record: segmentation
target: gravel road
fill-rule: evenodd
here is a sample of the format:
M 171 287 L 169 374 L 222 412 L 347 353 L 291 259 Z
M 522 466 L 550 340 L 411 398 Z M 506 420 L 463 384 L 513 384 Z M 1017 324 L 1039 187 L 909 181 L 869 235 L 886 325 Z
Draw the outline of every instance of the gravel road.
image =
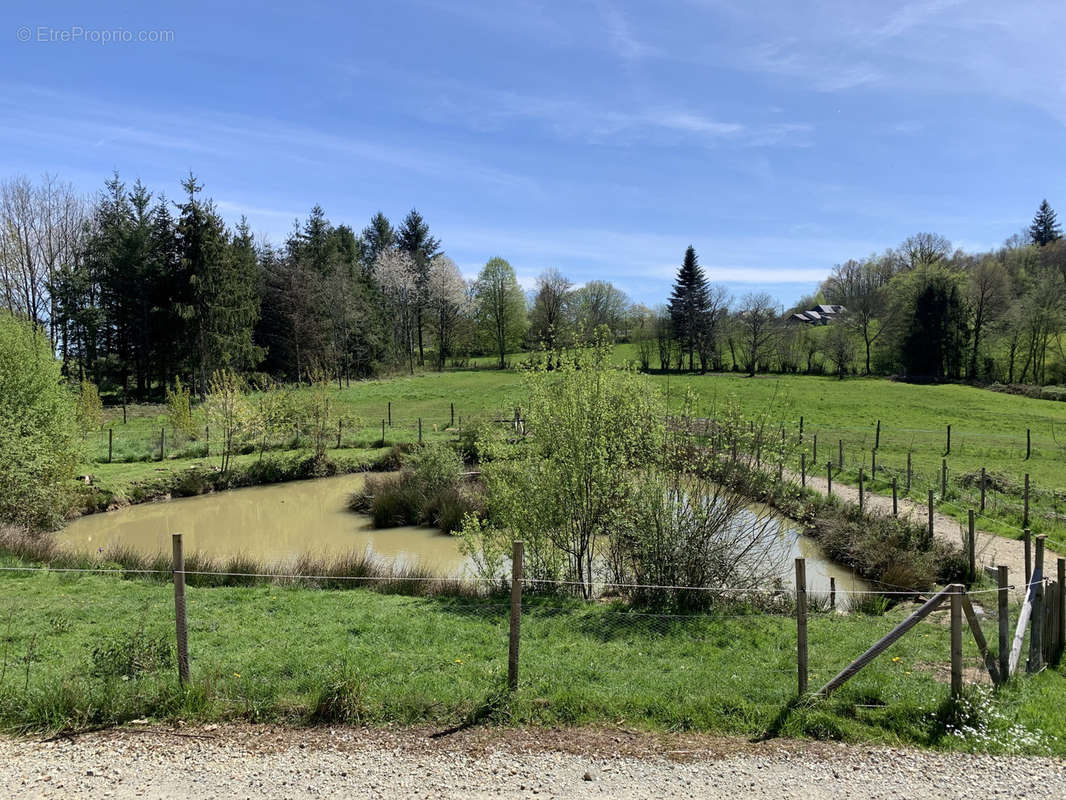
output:
M 977 756 L 820 743 L 778 742 L 759 743 L 699 736 L 655 736 L 618 730 L 572 731 L 478 729 L 435 740 L 424 730 L 294 729 L 248 726 L 208 726 L 204 728 L 150 728 L 102 732 L 48 742 L 32 739 L 0 738 L 0 796 L 24 798 L 191 798 L 485 798 L 494 797 L 627 798 L 803 798 L 809 800 L 856 798 L 1062 798 L 1066 793 L 1066 762 L 1049 759 Z

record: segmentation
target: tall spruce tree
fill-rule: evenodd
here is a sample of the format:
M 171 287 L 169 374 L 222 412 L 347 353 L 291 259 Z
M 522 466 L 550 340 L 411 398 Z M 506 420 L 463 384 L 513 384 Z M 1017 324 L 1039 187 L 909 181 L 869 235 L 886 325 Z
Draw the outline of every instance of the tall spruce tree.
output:
M 423 310 L 427 301 L 427 287 L 432 259 L 441 252 L 439 240 L 430 235 L 428 225 L 416 209 L 412 209 L 405 218 L 396 235 L 396 241 L 399 248 L 410 256 L 414 263 L 417 294 L 415 312 L 415 323 L 420 366 L 424 365 L 423 324 Z
M 1063 237 L 1062 232 L 1057 222 L 1057 215 L 1044 198 L 1034 218 L 1029 230 L 1032 243 L 1042 247 Z
M 200 392 L 206 393 L 209 379 L 215 370 L 226 367 L 241 370 L 253 368 L 261 357 L 261 351 L 253 344 L 252 333 L 260 312 L 257 269 L 254 247 L 247 224 L 243 221 L 232 243 L 223 221 L 212 203 L 198 197 L 202 187 L 191 174 L 181 183 L 187 194 L 179 209 L 177 232 L 183 270 L 188 274 L 192 290 L 197 370 Z
M 685 253 L 683 263 L 678 272 L 670 298 L 668 308 L 675 337 L 678 341 L 681 352 L 688 354 L 690 372 L 694 370 L 696 350 L 708 312 L 709 296 L 707 282 L 693 247 L 690 244 Z
M 382 212 L 378 211 L 361 233 L 358 242 L 360 254 L 360 261 L 364 275 L 371 276 L 379 255 L 383 252 L 394 246 L 396 239 L 396 232 L 388 219 Z

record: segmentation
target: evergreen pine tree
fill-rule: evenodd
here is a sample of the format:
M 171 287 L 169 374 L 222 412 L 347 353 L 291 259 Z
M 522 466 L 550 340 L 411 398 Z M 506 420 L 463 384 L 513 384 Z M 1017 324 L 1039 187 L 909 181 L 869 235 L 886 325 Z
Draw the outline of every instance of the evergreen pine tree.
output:
M 441 253 L 439 240 L 430 235 L 428 225 L 416 209 L 411 209 L 397 232 L 396 239 L 398 247 L 409 254 L 415 265 L 416 285 L 418 296 L 416 301 L 415 318 L 420 365 L 424 365 L 423 334 L 423 309 L 426 303 L 426 287 L 428 280 L 431 260 L 437 255 Z
M 682 352 L 688 354 L 690 371 L 694 369 L 694 358 L 702 327 L 705 323 L 709 302 L 708 286 L 703 272 L 699 265 L 694 248 L 690 245 L 687 249 L 672 290 L 668 306 L 674 333 Z
M 193 351 L 190 344 L 194 337 L 190 329 L 190 322 L 193 318 L 193 288 L 182 268 L 183 264 L 177 238 L 176 222 L 164 197 L 160 197 L 152 213 L 153 224 L 151 253 L 153 280 L 151 299 L 152 312 L 151 317 L 154 368 L 158 384 L 163 390 L 177 375 L 188 376 L 192 374 Z
M 380 210 L 372 217 L 368 226 L 364 228 L 359 238 L 360 260 L 364 274 L 368 276 L 372 274 L 378 256 L 383 252 L 394 246 L 396 238 L 396 232 L 387 217 Z
M 253 368 L 261 357 L 261 352 L 252 342 L 252 332 L 260 312 L 257 269 L 254 246 L 247 224 L 243 221 L 232 241 L 219 214 L 211 202 L 201 200 L 198 195 L 202 188 L 191 174 L 182 184 L 188 196 L 181 206 L 177 229 L 182 268 L 189 276 L 193 297 L 193 309 L 196 331 L 197 369 L 201 392 L 206 392 L 209 378 L 215 370 L 226 367 L 240 370 Z
M 1032 243 L 1042 247 L 1062 237 L 1062 232 L 1057 222 L 1057 215 L 1044 198 L 1035 216 L 1029 230 Z

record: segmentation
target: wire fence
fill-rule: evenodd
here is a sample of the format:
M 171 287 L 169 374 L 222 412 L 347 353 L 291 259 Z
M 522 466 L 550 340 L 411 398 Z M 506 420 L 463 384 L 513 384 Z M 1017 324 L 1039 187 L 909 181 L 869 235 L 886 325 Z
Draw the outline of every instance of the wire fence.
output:
M 532 719 L 576 720 L 631 715 L 675 725 L 713 726 L 725 715 L 767 716 L 799 695 L 810 696 L 852 668 L 934 601 L 943 601 L 908 632 L 885 644 L 847 686 L 848 702 L 886 707 L 897 701 L 937 702 L 966 683 L 990 683 L 988 660 L 998 663 L 1004 643 L 1001 615 L 1012 635 L 1022 610 L 1004 603 L 1011 585 L 965 591 L 958 585 L 934 594 L 857 589 L 848 603 L 808 589 L 798 558 L 796 587 L 765 586 L 709 587 L 603 584 L 587 599 L 571 582 L 523 580 L 519 569 L 511 583 L 465 580 L 465 594 L 436 580 L 437 595 L 322 591 L 346 576 L 185 570 L 177 554 L 174 569 L 130 570 L 4 566 L 0 570 L 0 717 L 14 723 L 83 714 L 82 724 L 110 709 L 121 716 L 174 707 L 195 697 L 221 705 L 221 712 L 258 720 L 295 706 L 309 719 L 343 721 L 458 719 L 499 712 L 500 697 Z M 668 598 L 702 593 L 711 599 L 695 610 L 625 603 L 615 593 L 638 587 Z M 965 636 L 953 600 L 965 596 L 989 645 Z M 185 583 L 222 577 L 261 581 L 245 586 L 187 588 Z M 892 598 L 871 613 L 863 597 Z M 1048 631 L 1060 624 L 1054 616 L 1039 616 Z M 188 652 L 188 672 L 181 670 L 181 652 Z M 369 585 L 372 579 L 350 576 L 349 581 Z

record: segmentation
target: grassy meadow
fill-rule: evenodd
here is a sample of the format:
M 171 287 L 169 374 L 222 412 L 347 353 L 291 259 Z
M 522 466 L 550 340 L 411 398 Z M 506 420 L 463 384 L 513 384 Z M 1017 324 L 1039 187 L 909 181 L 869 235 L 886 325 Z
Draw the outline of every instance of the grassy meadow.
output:
M 887 493 L 894 475 L 903 492 L 908 452 L 912 463 L 911 497 L 924 501 L 928 489 L 935 489 L 940 510 L 964 520 L 968 508 L 979 509 L 979 473 L 983 466 L 990 477 L 981 527 L 1013 538 L 1021 535 L 1024 474 L 1031 476 L 1030 526 L 1035 533 L 1046 532 L 1061 548 L 1066 538 L 1066 403 L 1032 399 L 963 385 L 915 385 L 874 378 L 762 375 L 751 378 L 732 373 L 698 375 L 652 374 L 676 411 L 689 390 L 698 397 L 698 413 L 710 416 L 733 400 L 775 443 L 783 426 L 793 446 L 788 465 L 798 471 L 800 450 L 806 451 L 809 472 L 824 475 L 827 461 L 834 462 L 834 481 L 857 484 L 859 466 L 863 466 L 869 487 Z M 338 412 L 352 419 L 341 432 L 341 447 L 330 454 L 370 463 L 381 448 L 381 424 L 391 409 L 392 425 L 385 428 L 385 444 L 417 441 L 420 417 L 425 441 L 454 438 L 461 422 L 487 417 L 509 417 L 524 395 L 518 369 L 498 370 L 480 366 L 358 382 L 333 392 Z M 101 488 L 122 493 L 131 483 L 190 465 L 208 463 L 203 435 L 189 442 L 167 430 L 166 459 L 159 463 L 160 429 L 168 426 L 163 405 L 129 406 L 125 425 L 120 407 L 106 409 L 104 430 L 88 437 L 89 462 L 83 466 Z M 299 450 L 306 442 L 287 440 L 271 443 L 272 451 Z M 948 461 L 948 493 L 940 497 L 941 460 Z M 870 477 L 878 420 L 882 423 L 875 475 Z M 632 346 L 622 345 L 614 353 L 620 363 L 633 359 Z M 114 430 L 114 462 L 107 465 L 108 427 Z M 952 425 L 951 452 L 946 452 L 946 425 Z M 1026 459 L 1026 429 L 1031 431 L 1031 455 Z M 251 453 L 237 458 L 237 465 L 259 458 Z M 839 444 L 844 441 L 844 468 L 839 464 Z M 800 417 L 805 425 L 802 445 L 798 439 Z M 818 439 L 817 465 L 813 450 L 815 434 Z M 455 407 L 455 428 L 452 424 L 451 405 Z
M 1047 733 L 1062 728 L 1053 711 L 1066 703 L 1066 685 L 1059 670 L 1013 682 L 992 695 L 987 687 L 975 687 L 962 711 L 947 709 L 949 632 L 943 611 L 923 623 L 826 702 L 795 704 L 795 619 L 732 606 L 706 616 L 674 617 L 632 613 L 613 605 L 530 598 L 523 611 L 520 689 L 513 697 L 504 692 L 507 645 L 507 599 L 401 597 L 359 589 L 343 592 L 267 585 L 187 590 L 192 683 L 183 691 L 176 680 L 173 649 L 173 596 L 168 583 L 103 575 L 1 572 L 0 579 L 0 726 L 13 732 L 115 724 L 137 718 L 357 723 L 425 723 L 442 726 L 487 721 L 503 724 L 566 725 L 609 723 L 651 730 L 701 730 L 752 737 L 778 735 L 927 745 L 955 749 L 1066 755 L 1066 742 Z M 814 689 L 896 624 L 910 608 L 896 607 L 883 616 L 814 614 L 810 622 L 811 685 Z M 981 673 L 970 636 L 965 639 L 968 682 Z M 994 622 L 985 625 L 994 642 Z

